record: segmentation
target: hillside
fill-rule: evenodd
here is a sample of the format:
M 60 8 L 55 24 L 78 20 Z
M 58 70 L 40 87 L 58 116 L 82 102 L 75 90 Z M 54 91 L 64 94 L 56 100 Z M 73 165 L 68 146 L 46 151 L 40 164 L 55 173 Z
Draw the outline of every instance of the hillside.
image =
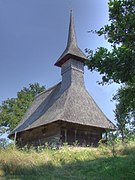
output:
M 87 180 L 135 180 L 135 141 L 131 141 L 133 142 L 128 143 L 123 146 L 117 143 L 114 148 L 102 145 L 97 148 L 93 148 L 87 147 L 88 148 L 78 147 L 71 147 L 65 146 L 58 150 L 43 149 L 40 147 L 38 151 L 32 149 L 28 150 L 28 149 L 19 150 L 16 148 L 11 147 L 6 149 L 0 149 L 0 179 L 14 179 L 21 180 L 25 179 L 46 180 L 80 180 L 86 179 Z

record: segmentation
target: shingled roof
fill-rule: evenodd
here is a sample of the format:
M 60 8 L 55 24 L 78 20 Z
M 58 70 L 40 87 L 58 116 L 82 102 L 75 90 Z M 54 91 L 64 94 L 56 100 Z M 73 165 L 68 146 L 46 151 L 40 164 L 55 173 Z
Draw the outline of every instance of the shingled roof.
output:
M 73 123 L 106 129 L 115 129 L 114 124 L 107 118 L 94 101 L 87 91 L 84 85 L 83 77 L 84 61 L 86 57 L 83 53 L 77 46 L 72 14 L 71 13 L 70 18 L 69 35 L 67 48 L 60 58 L 56 63 L 57 66 L 62 66 L 62 82 L 61 82 L 49 89 L 41 93 L 37 96 L 16 128 L 11 132 L 9 136 L 13 135 L 16 132 L 20 132 L 59 121 Z
M 98 127 L 106 129 L 114 129 L 115 127 L 106 117 L 88 93 L 83 87 L 80 87 L 78 92 L 78 87 L 74 85 L 71 85 L 66 91 L 62 92 L 61 89 L 61 83 L 60 83 L 46 91 L 43 92 L 37 96 L 20 123 L 19 124 L 12 132 L 11 134 L 14 134 L 15 132 L 19 132 L 30 129 L 60 120 L 62 121 L 76 123 L 78 124 L 91 126 Z

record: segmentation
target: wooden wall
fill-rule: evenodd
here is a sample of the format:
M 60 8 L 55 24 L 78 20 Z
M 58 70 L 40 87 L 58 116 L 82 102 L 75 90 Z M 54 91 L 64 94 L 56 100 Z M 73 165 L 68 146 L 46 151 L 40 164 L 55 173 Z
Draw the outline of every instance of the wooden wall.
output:
M 64 144 L 62 143 L 67 143 L 70 145 L 72 145 L 76 143 L 77 145 L 84 146 L 90 145 L 91 146 L 97 146 L 99 141 L 102 137 L 102 133 L 104 130 L 100 128 L 93 127 L 71 123 L 61 122 L 63 121 L 59 121 L 48 125 L 35 128 L 31 130 L 26 131 L 17 134 L 17 141 L 18 145 L 22 147 L 26 145 L 32 146 L 44 145 L 47 143 L 51 146 L 58 146 Z
M 66 142 L 71 145 L 75 143 L 79 144 L 77 145 L 86 146 L 88 145 L 93 146 L 97 146 L 99 141 L 102 137 L 102 132 L 104 131 L 100 128 L 91 127 L 82 125 L 78 125 L 71 123 L 64 123 L 66 124 L 62 124 L 61 129 L 61 134 L 62 142 Z
M 44 145 L 48 143 L 48 145 L 55 144 L 59 142 L 60 138 L 60 129 L 59 125 L 55 124 L 50 124 L 46 126 L 40 126 L 42 127 L 35 128 L 31 130 L 25 131 L 21 133 L 20 132 L 17 136 L 17 144 L 22 147 L 26 145 L 31 146 L 31 145 L 34 146 Z

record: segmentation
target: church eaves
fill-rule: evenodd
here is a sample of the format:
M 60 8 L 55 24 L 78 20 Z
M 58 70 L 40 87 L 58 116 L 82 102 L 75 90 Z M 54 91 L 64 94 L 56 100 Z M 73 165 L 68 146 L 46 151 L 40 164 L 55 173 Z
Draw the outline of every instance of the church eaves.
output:
M 65 50 L 60 57 L 56 62 L 55 65 L 59 67 L 63 66 L 61 65 L 64 64 L 68 59 L 72 58 L 82 62 L 86 62 L 84 61 L 88 58 L 85 55 L 80 49 L 77 44 L 76 35 L 74 25 L 74 20 L 73 15 L 71 10 L 70 15 L 70 22 L 69 26 L 68 39 L 67 46 Z

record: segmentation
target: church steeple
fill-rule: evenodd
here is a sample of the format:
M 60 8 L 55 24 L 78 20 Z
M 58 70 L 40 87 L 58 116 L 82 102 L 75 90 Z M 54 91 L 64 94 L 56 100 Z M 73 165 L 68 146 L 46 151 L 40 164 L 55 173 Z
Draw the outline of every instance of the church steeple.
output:
M 55 64 L 56 66 L 61 67 L 63 63 L 64 64 L 69 58 L 70 60 L 70 58 L 83 62 L 87 59 L 86 58 L 85 54 L 81 51 L 77 45 L 76 35 L 74 27 L 74 20 L 73 15 L 71 10 L 70 15 L 70 22 L 69 26 L 68 39 L 67 46 L 64 52 L 63 53 L 60 57 Z
M 70 22 L 69 26 L 68 39 L 67 46 L 69 49 L 75 47 L 77 47 L 76 32 L 75 34 L 74 24 L 74 20 L 72 12 L 72 9 L 70 12 Z

